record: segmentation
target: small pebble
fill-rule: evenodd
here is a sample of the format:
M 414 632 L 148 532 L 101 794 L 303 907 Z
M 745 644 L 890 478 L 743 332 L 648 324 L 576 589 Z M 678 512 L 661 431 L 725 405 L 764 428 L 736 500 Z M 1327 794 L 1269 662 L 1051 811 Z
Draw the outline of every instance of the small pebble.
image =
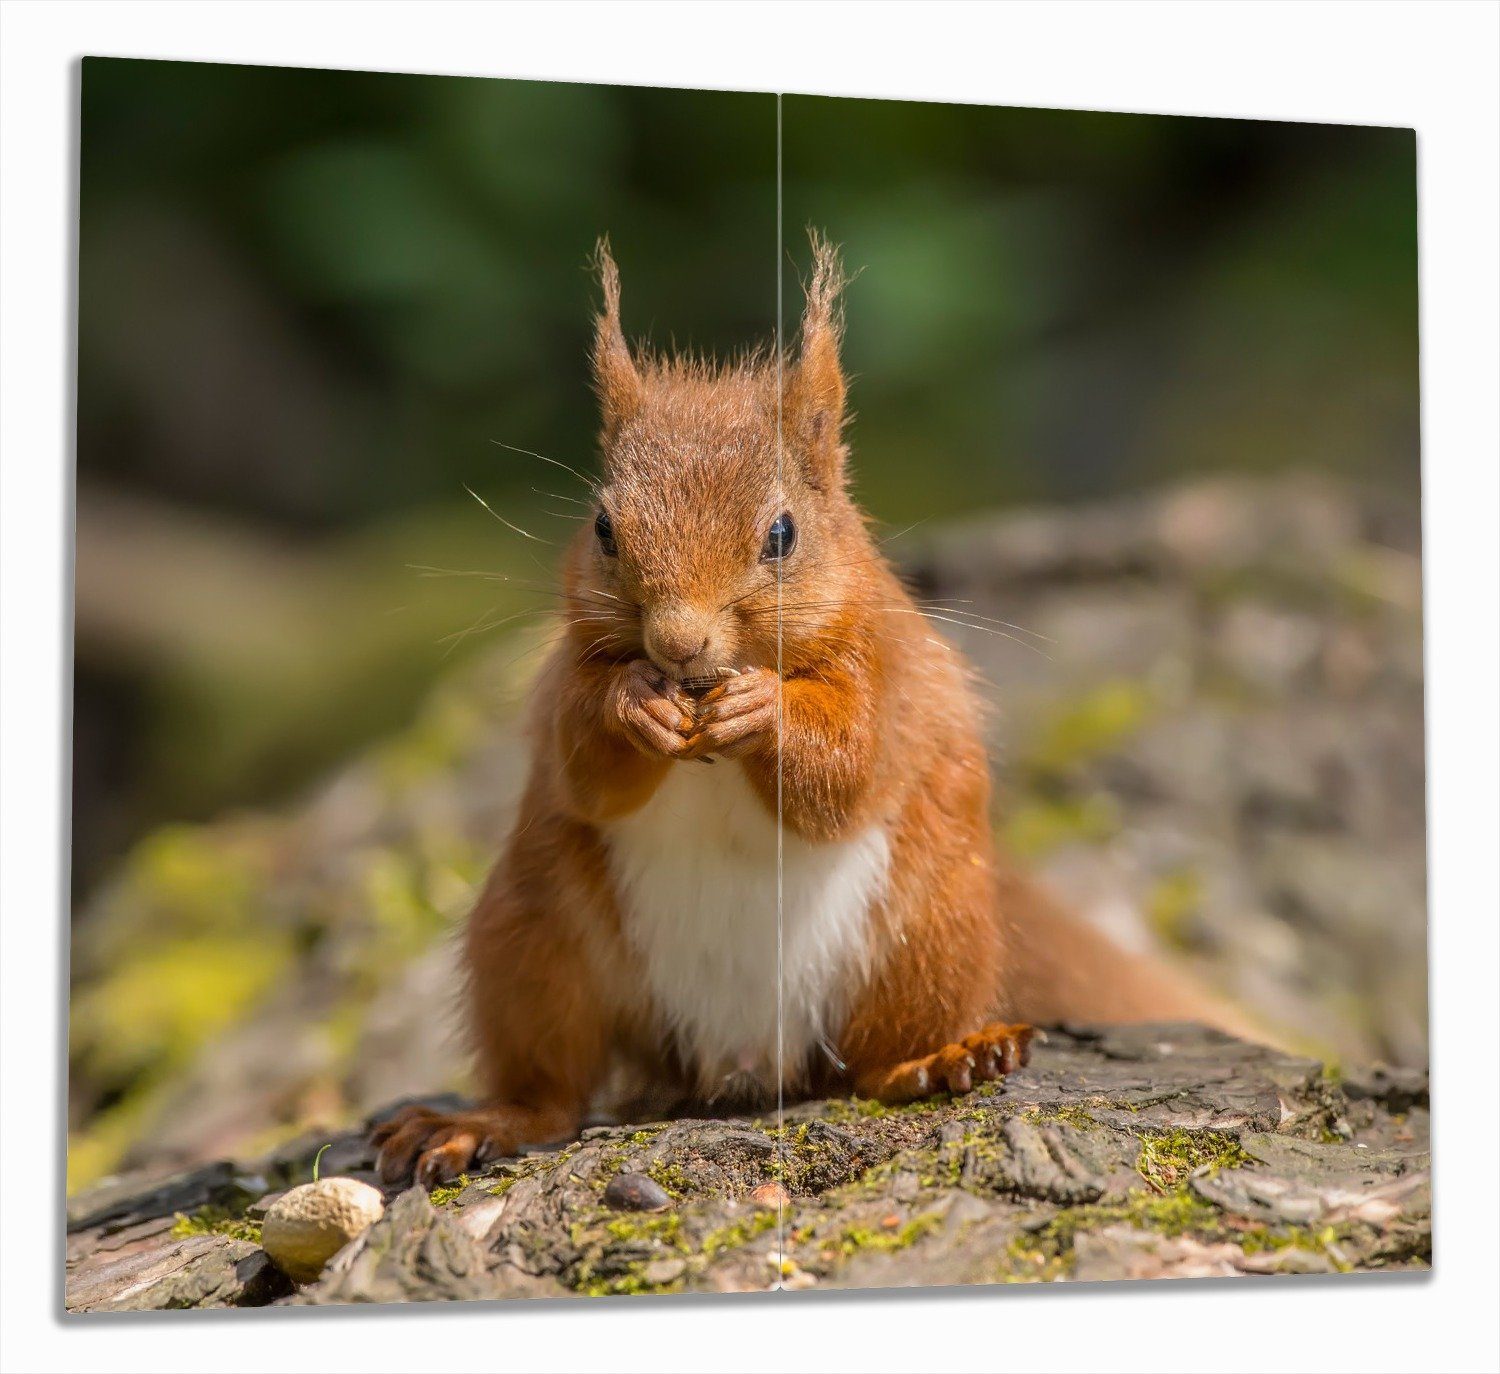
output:
M 814 1286 L 817 1282 L 816 1276 L 802 1269 L 793 1259 L 774 1250 L 767 1253 L 767 1261 L 777 1273 L 772 1286 L 787 1290 L 800 1290 Z
M 653 1261 L 645 1266 L 642 1272 L 643 1279 L 649 1284 L 658 1285 L 666 1284 L 674 1281 L 686 1271 L 686 1261 L 680 1258 L 665 1258 Z
M 622 1172 L 614 1176 L 605 1188 L 603 1198 L 606 1205 L 617 1210 L 636 1211 L 653 1211 L 662 1210 L 670 1206 L 671 1198 L 661 1186 L 643 1173 Z
M 815 1286 L 818 1282 L 817 1276 L 801 1268 L 793 1261 L 788 1259 L 783 1262 L 780 1273 L 780 1287 L 786 1291 L 804 1290 Z
M 790 1197 L 781 1184 L 773 1181 L 759 1185 L 750 1194 L 750 1199 L 756 1206 L 773 1209 L 779 1209 L 790 1205 Z

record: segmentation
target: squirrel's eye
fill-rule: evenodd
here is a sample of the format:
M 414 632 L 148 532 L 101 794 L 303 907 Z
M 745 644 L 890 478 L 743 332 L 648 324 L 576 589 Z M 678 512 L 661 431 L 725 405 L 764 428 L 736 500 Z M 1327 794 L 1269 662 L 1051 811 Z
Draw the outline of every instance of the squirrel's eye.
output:
M 602 552 L 607 556 L 614 557 L 618 554 L 612 523 L 607 512 L 601 509 L 596 516 L 594 527 Z
M 797 535 L 795 525 L 790 514 L 784 511 L 772 523 L 766 537 L 760 556 L 763 562 L 779 561 L 787 556 L 795 546 Z

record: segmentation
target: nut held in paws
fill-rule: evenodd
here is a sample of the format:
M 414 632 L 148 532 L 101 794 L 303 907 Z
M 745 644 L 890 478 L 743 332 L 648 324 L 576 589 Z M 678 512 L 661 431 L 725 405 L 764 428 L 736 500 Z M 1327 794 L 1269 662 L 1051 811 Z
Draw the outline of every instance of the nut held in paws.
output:
M 384 1212 L 383 1194 L 368 1184 L 351 1178 L 329 1177 L 294 1188 L 275 1201 L 264 1218 L 261 1245 L 278 1268 L 299 1284 L 316 1280 L 328 1260 L 347 1243 L 364 1233 Z

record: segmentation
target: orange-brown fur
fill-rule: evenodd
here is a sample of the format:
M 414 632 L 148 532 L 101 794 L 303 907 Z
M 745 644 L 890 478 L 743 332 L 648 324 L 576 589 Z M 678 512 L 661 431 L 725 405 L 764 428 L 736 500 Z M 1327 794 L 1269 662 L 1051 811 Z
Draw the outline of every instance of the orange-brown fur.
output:
M 588 525 L 568 550 L 564 577 L 570 623 L 533 693 L 531 773 L 515 829 L 469 921 L 465 946 L 469 1016 L 487 1103 L 469 1114 L 407 1113 L 378 1132 L 383 1173 L 437 1182 L 482 1158 L 571 1134 L 619 1058 L 671 1098 L 690 1091 L 624 943 L 603 825 L 645 805 L 672 768 L 742 768 L 764 806 L 800 837 L 825 843 L 882 824 L 890 842 L 889 880 L 868 916 L 869 975 L 852 993 L 834 1058 L 782 1067 L 789 1091 L 851 1091 L 895 1101 L 996 1076 L 1024 1062 L 1031 1023 L 1219 1017 L 1217 1009 L 1152 966 L 1125 956 L 1055 906 L 993 851 L 988 768 L 967 666 L 916 607 L 870 536 L 846 486 L 845 387 L 839 361 L 838 260 L 818 240 L 798 356 L 754 355 L 726 364 L 631 354 L 620 329 L 618 276 L 606 249 L 599 258 L 605 305 L 598 323 L 593 365 L 603 414 L 601 498 L 619 543 L 612 558 Z M 770 569 L 756 557 L 768 525 L 783 510 L 794 513 L 799 535 L 791 556 Z M 725 666 L 742 670 L 695 702 L 680 682 Z

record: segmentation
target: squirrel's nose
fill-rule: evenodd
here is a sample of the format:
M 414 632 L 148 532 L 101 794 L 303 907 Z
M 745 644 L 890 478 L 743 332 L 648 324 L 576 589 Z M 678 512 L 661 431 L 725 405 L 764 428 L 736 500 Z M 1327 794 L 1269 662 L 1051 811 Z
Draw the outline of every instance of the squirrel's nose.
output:
M 703 653 L 709 646 L 711 633 L 702 616 L 692 612 L 690 608 L 675 607 L 649 616 L 645 627 L 645 643 L 648 653 L 663 667 L 681 668 Z
M 688 653 L 679 655 L 671 653 L 663 654 L 672 662 L 680 665 L 684 665 L 703 652 L 708 646 L 708 639 L 706 635 L 697 647 Z

